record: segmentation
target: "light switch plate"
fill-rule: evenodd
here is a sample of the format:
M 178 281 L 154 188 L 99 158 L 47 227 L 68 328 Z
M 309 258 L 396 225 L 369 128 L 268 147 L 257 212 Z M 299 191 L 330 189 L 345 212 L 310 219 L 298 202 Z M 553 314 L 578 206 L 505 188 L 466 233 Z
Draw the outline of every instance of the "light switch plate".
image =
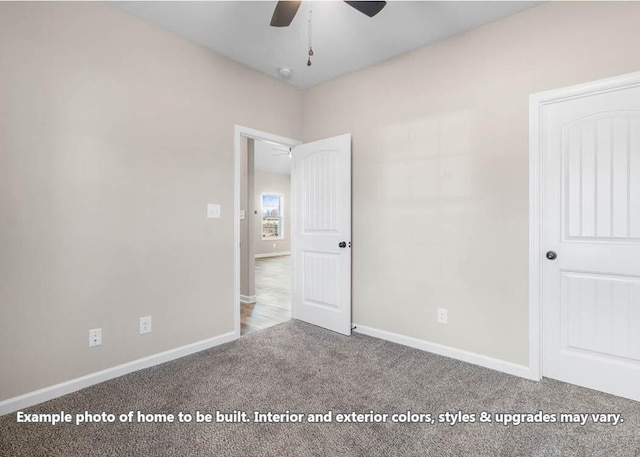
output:
M 240 220 L 244 220 L 246 219 L 246 215 L 245 210 L 240 210 Z
M 221 209 L 220 204 L 208 204 L 207 207 L 207 217 L 210 218 L 220 218 L 221 216 Z

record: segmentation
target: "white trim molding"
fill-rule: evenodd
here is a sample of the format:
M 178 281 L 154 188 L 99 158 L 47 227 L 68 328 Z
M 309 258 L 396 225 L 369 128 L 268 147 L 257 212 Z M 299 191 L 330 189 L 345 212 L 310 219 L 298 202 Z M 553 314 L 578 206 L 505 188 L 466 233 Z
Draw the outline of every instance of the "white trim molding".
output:
M 241 294 L 240 297 L 240 299 L 241 303 L 250 304 L 256 303 L 257 302 L 257 298 L 255 295 L 249 296 Z
M 392 342 L 424 351 L 459 360 L 523 378 L 534 380 L 539 380 L 532 373 L 529 367 L 467 351 L 442 345 L 424 340 L 370 327 L 354 324 L 354 331 L 358 333 Z
M 167 362 L 220 345 L 238 339 L 233 331 L 218 336 L 169 350 L 93 373 L 51 386 L 8 399 L 0 402 L 0 416 L 14 412 L 85 388 L 120 376 Z
M 529 184 L 530 206 L 530 220 L 529 234 L 530 238 L 529 255 L 529 361 L 531 374 L 538 380 L 542 378 L 542 316 L 541 312 L 542 270 L 541 256 L 543 252 L 542 239 L 542 168 L 543 144 L 542 140 L 544 123 L 543 119 L 545 106 L 573 99 L 640 86 L 640 71 L 628 74 L 534 94 L 530 94 L 530 115 L 529 120 L 530 136 L 529 148 L 530 180 Z
M 284 252 L 277 252 L 267 253 L 257 254 L 256 253 L 255 258 L 262 258 L 275 257 L 291 255 L 291 251 L 286 251 Z

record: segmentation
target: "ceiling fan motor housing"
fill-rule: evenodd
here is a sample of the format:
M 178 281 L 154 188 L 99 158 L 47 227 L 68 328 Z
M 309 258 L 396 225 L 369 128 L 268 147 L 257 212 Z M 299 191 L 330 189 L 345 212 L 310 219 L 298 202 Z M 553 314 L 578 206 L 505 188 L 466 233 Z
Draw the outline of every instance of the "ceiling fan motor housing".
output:
M 278 1 L 271 19 L 270 25 L 274 27 L 285 27 L 289 26 L 296 14 L 302 1 Z M 347 4 L 362 13 L 370 17 L 372 17 L 379 13 L 384 7 L 386 5 L 386 1 L 350 1 L 344 0 Z

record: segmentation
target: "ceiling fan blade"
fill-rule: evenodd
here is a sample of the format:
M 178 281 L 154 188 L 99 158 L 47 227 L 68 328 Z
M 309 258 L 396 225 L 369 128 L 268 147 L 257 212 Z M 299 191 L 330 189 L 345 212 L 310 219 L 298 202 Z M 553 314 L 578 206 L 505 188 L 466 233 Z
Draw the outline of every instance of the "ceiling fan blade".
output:
M 345 2 L 355 9 L 368 16 L 372 17 L 379 13 L 386 5 L 386 1 L 349 1 L 345 0 Z
M 291 154 L 291 150 L 290 148 L 284 149 L 276 148 L 272 148 L 272 152 L 271 155 L 272 157 L 283 156 L 290 156 Z
M 296 14 L 300 6 L 301 1 L 278 1 L 274 10 L 270 25 L 274 27 L 285 27 L 289 26 Z

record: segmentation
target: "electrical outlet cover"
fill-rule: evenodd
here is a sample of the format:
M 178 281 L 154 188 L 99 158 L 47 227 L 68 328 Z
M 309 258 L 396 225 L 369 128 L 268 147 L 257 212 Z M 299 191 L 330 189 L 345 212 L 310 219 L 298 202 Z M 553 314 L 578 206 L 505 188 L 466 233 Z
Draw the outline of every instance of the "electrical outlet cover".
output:
M 102 335 L 101 328 L 95 328 L 97 329 L 93 329 L 89 330 L 89 347 L 94 347 L 102 344 Z
M 141 317 L 139 323 L 139 333 L 142 334 L 150 333 L 152 330 L 152 320 L 151 316 L 147 316 L 145 317 Z

